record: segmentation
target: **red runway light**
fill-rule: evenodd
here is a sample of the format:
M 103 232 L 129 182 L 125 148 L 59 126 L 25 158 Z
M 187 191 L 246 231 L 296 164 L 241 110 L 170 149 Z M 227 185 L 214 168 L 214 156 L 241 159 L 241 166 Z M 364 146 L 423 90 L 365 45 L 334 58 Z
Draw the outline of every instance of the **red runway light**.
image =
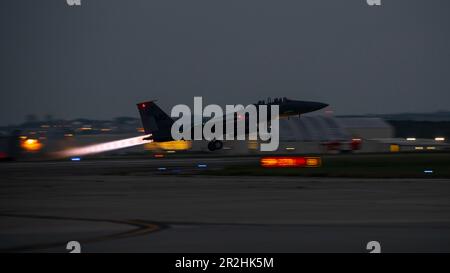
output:
M 321 165 L 321 161 L 320 157 L 289 157 L 275 156 L 273 157 L 265 157 L 261 158 L 260 163 L 262 167 L 269 168 L 282 168 L 303 167 L 318 167 Z
M 351 146 L 352 150 L 359 150 L 361 147 L 362 139 L 358 138 L 353 138 L 351 142 Z

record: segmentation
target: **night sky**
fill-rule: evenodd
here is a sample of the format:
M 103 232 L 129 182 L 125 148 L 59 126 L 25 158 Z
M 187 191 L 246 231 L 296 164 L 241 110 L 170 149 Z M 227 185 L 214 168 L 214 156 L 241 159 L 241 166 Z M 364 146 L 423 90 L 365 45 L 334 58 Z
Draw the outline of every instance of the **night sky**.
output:
M 403 112 L 426 112 L 450 109 L 450 0 L 382 0 L 383 7 L 369 7 L 364 0 L 157 0 L 82 0 L 82 7 L 68 7 L 65 0 L 0 0 L 0 90 L 0 125 L 22 122 L 26 114 L 34 113 L 40 116 L 51 114 L 56 118 L 74 118 L 79 117 L 108 119 L 119 116 L 138 116 L 135 103 L 143 100 L 158 99 L 161 106 L 168 110 L 174 105 L 181 103 L 192 105 L 194 96 L 203 96 L 206 103 L 229 104 L 248 104 L 267 97 L 284 96 L 295 99 L 319 101 L 329 103 L 336 114 L 392 113 Z

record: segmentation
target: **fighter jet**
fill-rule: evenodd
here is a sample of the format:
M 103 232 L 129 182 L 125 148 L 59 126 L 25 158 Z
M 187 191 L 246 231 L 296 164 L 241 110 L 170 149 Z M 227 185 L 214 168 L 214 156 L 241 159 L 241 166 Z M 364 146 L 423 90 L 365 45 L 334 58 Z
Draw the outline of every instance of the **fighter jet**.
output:
M 144 139 L 145 140 L 151 140 L 155 142 L 162 142 L 173 141 L 171 130 L 174 120 L 168 115 L 153 101 L 145 101 L 137 104 L 145 134 L 151 136 Z M 254 104 L 257 108 L 260 105 L 267 105 L 269 114 L 272 105 L 279 105 L 279 116 L 282 117 L 299 116 L 303 114 L 319 110 L 328 106 L 328 104 L 317 102 L 293 100 L 283 97 L 285 98 L 280 98 L 261 100 Z M 223 148 L 223 142 L 220 140 L 213 140 L 208 143 L 208 149 L 211 151 L 219 150 Z M 248 121 L 248 116 L 245 116 L 245 133 L 248 134 L 249 130 Z M 230 117 L 228 116 L 224 116 L 224 129 Z M 235 125 L 238 116 L 234 115 Z M 192 134 L 194 130 L 191 127 Z M 235 134 L 238 130 L 234 130 Z
M 306 101 L 292 100 L 285 97 L 281 98 L 276 98 L 274 99 L 268 98 L 267 101 L 262 100 L 254 105 L 268 105 L 270 110 L 270 105 L 279 105 L 279 109 L 280 117 L 299 116 L 303 114 L 316 111 L 324 108 L 329 105 L 325 103 Z

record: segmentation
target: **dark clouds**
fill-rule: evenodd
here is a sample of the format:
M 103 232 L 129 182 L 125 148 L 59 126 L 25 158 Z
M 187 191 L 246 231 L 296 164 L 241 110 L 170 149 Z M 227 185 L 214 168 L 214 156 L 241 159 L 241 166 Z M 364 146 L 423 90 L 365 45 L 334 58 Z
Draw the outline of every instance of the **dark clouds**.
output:
M 331 104 L 336 113 L 347 114 L 450 110 L 450 57 L 449 20 L 450 2 L 446 0 L 383 0 L 383 7 L 368 7 L 363 0 L 306 0 L 302 1 L 256 0 L 131 0 L 82 0 L 84 6 L 75 8 L 68 7 L 63 0 L 2 0 L 0 5 L 1 39 L 0 124 L 20 122 L 27 113 L 43 115 L 49 113 L 57 117 L 70 118 L 78 117 L 107 118 L 123 115 L 137 116 L 134 104 L 138 101 L 157 98 L 166 109 L 177 103 L 192 104 L 193 95 L 203 95 L 207 103 L 249 103 L 268 96 L 285 96 L 299 99 L 323 101 Z

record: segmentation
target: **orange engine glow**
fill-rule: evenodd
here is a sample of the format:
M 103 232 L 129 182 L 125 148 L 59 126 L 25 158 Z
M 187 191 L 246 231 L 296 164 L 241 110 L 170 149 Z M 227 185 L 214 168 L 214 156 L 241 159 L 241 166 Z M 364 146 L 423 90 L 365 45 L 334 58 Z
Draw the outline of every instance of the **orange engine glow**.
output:
M 261 158 L 260 163 L 262 167 L 269 168 L 283 168 L 304 167 L 319 167 L 321 164 L 321 158 L 319 157 L 285 157 L 279 156 L 277 157 L 265 157 Z
M 21 142 L 21 146 L 24 150 L 32 152 L 38 151 L 42 149 L 43 145 L 38 139 L 33 139 L 29 138 L 29 139 L 24 140 Z
M 192 145 L 191 141 L 178 140 L 178 141 L 158 142 L 152 142 L 145 145 L 145 149 L 148 150 L 152 151 L 165 150 L 170 150 L 179 151 L 191 149 Z

